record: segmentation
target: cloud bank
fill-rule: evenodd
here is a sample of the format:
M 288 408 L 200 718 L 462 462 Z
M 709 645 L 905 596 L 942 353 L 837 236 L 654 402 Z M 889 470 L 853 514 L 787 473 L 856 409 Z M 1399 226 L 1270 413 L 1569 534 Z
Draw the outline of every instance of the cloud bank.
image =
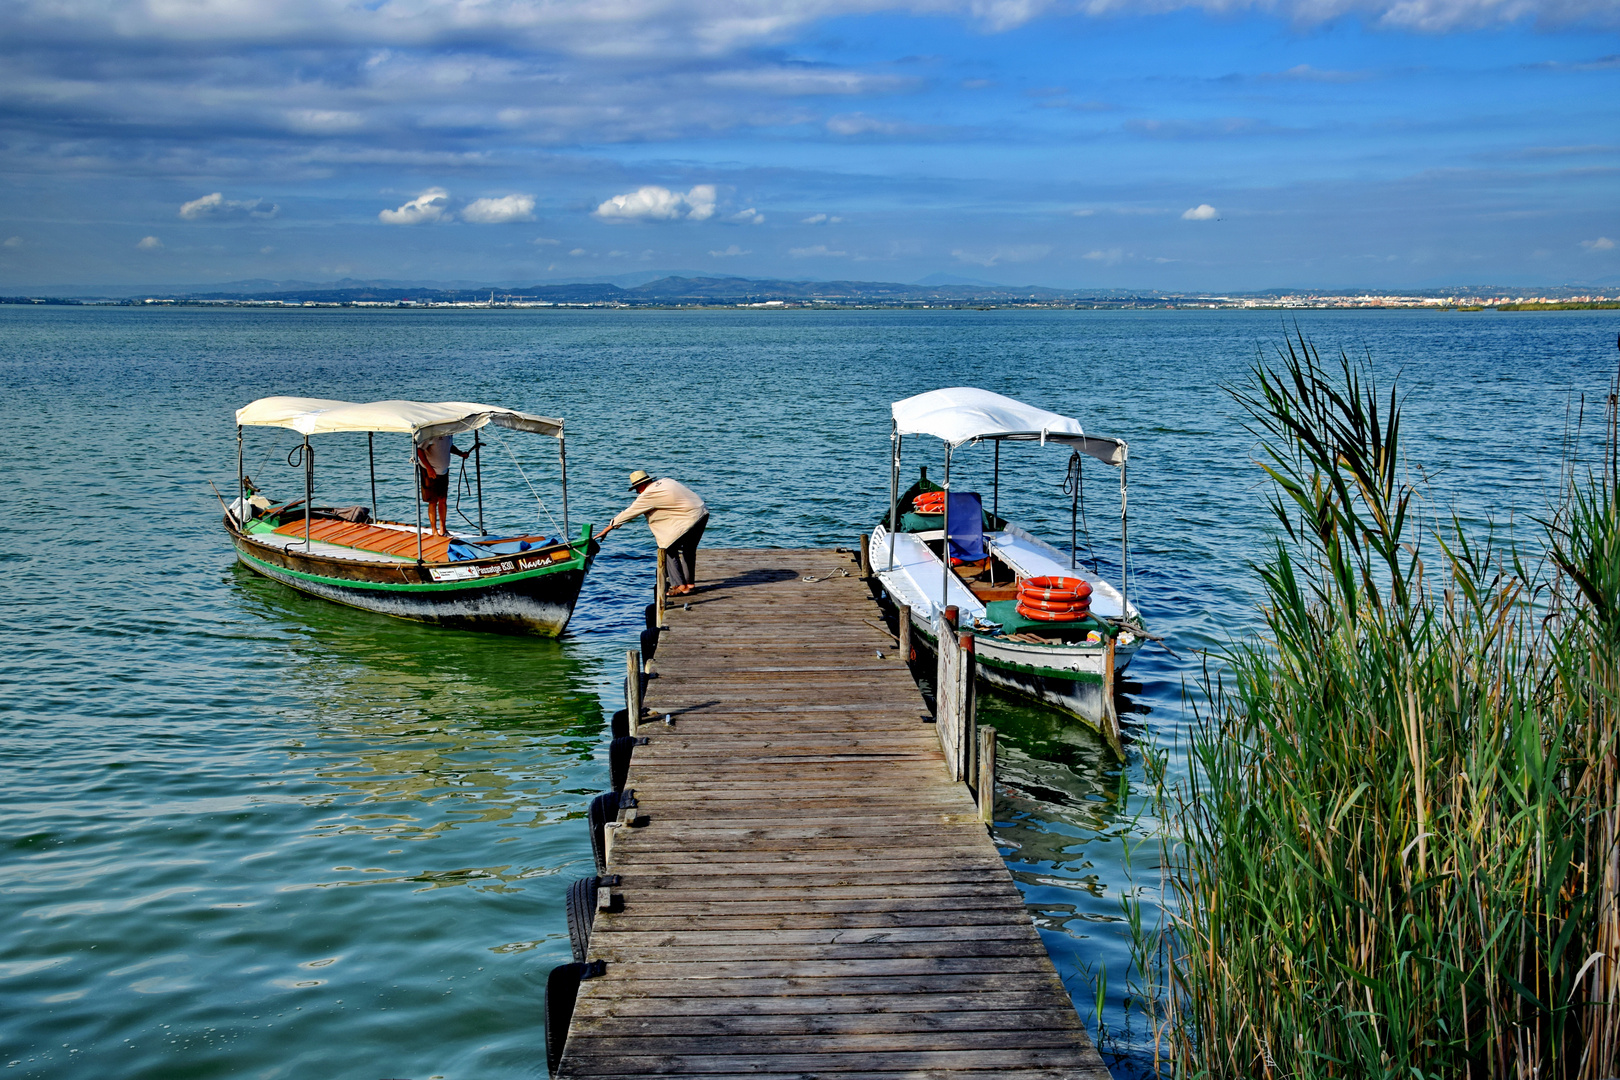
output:
M 716 209 L 717 193 L 715 185 L 704 184 L 695 186 L 683 194 L 655 185 L 644 186 L 633 192 L 615 196 L 602 202 L 593 213 L 601 220 L 612 222 L 656 222 L 680 220 L 704 221 L 713 216 Z
M 269 219 L 278 216 L 279 208 L 276 204 L 267 204 L 261 199 L 246 201 L 235 201 L 225 200 L 221 192 L 215 192 L 181 204 L 178 213 L 179 217 L 186 220 L 222 219 Z
M 462 210 L 460 216 L 466 222 L 478 224 L 496 224 L 533 221 L 535 200 L 531 195 L 514 194 L 498 198 L 488 197 L 475 200 Z
M 384 209 L 378 213 L 378 220 L 385 224 L 398 225 L 415 225 L 445 220 L 449 206 L 449 194 L 444 188 L 433 187 L 393 210 Z

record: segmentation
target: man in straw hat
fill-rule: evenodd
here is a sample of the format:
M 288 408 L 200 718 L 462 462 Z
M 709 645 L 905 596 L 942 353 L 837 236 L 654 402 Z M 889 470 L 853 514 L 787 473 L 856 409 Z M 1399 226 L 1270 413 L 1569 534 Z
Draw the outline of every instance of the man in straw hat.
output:
M 644 514 L 659 547 L 665 550 L 671 596 L 685 595 L 694 589 L 696 551 L 709 517 L 704 500 L 689 488 L 670 478 L 656 478 L 639 469 L 630 474 L 629 490 L 636 493 L 636 499 L 597 535 L 597 539 Z

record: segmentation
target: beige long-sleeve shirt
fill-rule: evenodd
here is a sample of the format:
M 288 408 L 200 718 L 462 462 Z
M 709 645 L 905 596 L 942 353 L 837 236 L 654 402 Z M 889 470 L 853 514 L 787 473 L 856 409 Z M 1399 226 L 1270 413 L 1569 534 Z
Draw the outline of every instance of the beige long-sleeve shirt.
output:
M 659 547 L 667 548 L 707 513 L 706 505 L 700 496 L 683 484 L 668 478 L 660 478 L 648 485 L 627 508 L 616 516 L 610 524 L 616 528 L 644 514 Z

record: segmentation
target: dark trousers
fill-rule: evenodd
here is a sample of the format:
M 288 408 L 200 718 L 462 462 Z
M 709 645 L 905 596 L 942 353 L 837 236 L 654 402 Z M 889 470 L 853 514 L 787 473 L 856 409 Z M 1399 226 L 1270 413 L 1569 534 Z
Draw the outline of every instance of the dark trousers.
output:
M 666 565 L 669 588 L 695 583 L 695 558 L 698 545 L 705 530 L 710 515 L 705 514 L 666 549 Z

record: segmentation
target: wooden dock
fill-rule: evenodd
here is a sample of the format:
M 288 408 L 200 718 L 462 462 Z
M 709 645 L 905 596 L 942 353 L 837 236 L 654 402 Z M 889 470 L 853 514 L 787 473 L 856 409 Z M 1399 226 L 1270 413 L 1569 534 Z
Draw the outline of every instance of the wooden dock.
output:
M 658 1075 L 877 1078 L 1107 1078 L 966 785 L 951 780 L 926 707 L 851 556 L 816 550 L 705 550 L 699 556 L 699 591 L 671 605 L 646 685 L 645 707 L 627 781 L 645 823 L 610 827 L 614 909 L 596 914 L 588 955 L 605 966 L 581 985 L 557 1076 L 582 1078 Z

